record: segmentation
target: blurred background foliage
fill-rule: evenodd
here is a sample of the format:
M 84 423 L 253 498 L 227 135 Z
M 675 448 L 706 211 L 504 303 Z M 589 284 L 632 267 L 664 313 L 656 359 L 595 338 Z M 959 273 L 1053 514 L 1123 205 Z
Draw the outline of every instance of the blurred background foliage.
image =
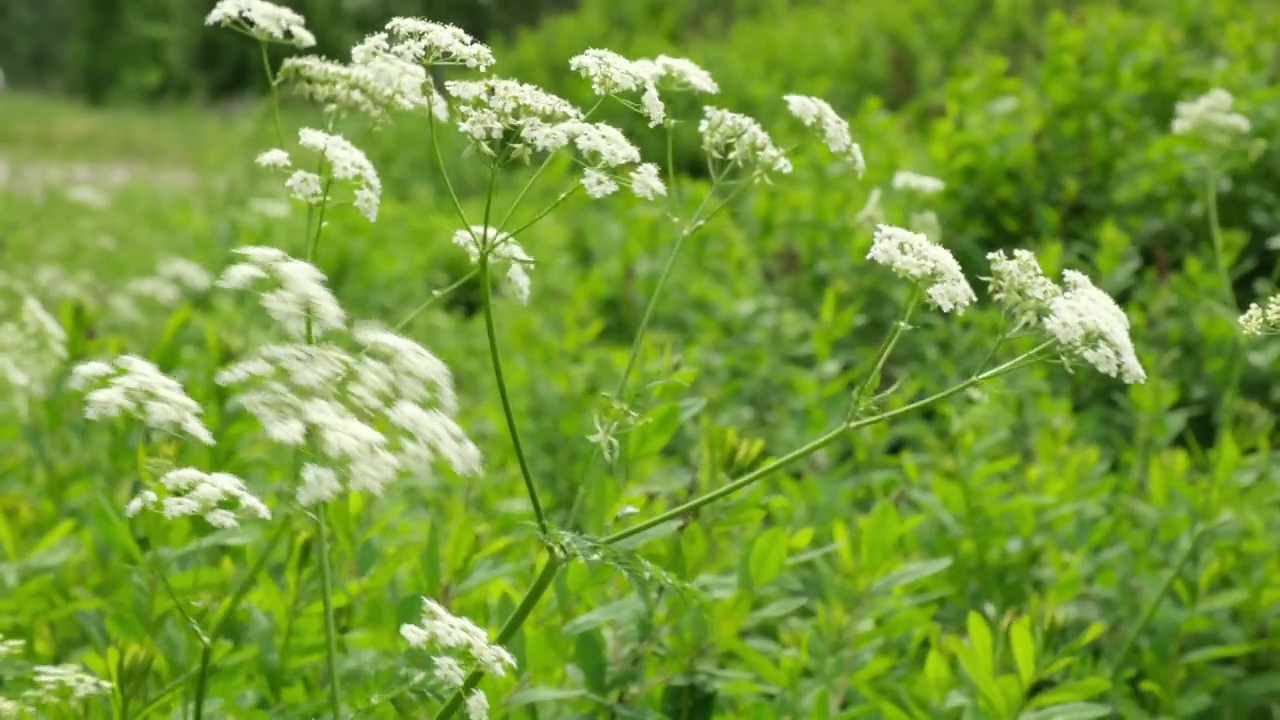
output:
M 830 428 L 905 297 L 902 284 L 864 262 L 871 231 L 854 218 L 877 187 L 887 221 L 908 226 L 920 210 L 936 212 L 943 242 L 974 278 L 991 248 L 1035 248 L 1049 272 L 1080 267 L 1125 305 L 1150 382 L 1130 389 L 1092 373 L 1043 365 L 925 415 L 870 429 L 642 547 L 647 557 L 705 592 L 700 605 L 639 591 L 601 568 L 573 566 L 515 642 L 529 676 L 492 684 L 512 712 L 547 717 L 718 717 L 1088 718 L 1091 709 L 1035 715 L 1054 703 L 1102 701 L 1121 717 L 1280 718 L 1280 462 L 1276 461 L 1279 344 L 1241 344 L 1233 320 L 1248 300 L 1277 290 L 1280 267 L 1280 3 L 1267 0 L 488 0 L 309 0 L 293 2 L 333 58 L 395 13 L 453 21 L 495 44 L 497 70 L 585 103 L 590 89 L 566 67 L 585 47 L 691 57 L 722 85 L 714 104 L 755 116 L 795 153 L 796 176 L 746 196 L 690 247 L 661 307 L 641 370 L 643 425 L 618 469 L 585 471 L 592 409 L 615 383 L 670 239 L 665 217 L 646 203 L 574 204 L 550 216 L 526 245 L 539 261 L 529 308 L 503 307 L 502 345 L 519 353 L 509 372 L 531 459 L 558 522 L 581 481 L 596 487 L 582 520 L 586 531 L 612 529 L 624 504 L 651 514 Z M 208 355 L 235 352 L 250 339 L 239 310 L 200 300 L 153 324 L 118 328 L 101 298 L 166 255 L 186 255 L 217 269 L 233 245 L 262 242 L 299 252 L 300 213 L 274 221 L 249 210 L 252 200 L 281 191 L 250 164 L 268 143 L 256 45 L 201 24 L 209 3 L 190 0 L 13 0 L 0 4 L 0 65 L 12 87 L 68 95 L 104 107 L 91 113 L 26 93 L 0 94 L 0 148 L 12 162 L 70 158 L 188 170 L 197 180 L 122 184 L 105 211 L 87 211 L 50 189 L 35 213 L 28 198 L 0 192 L 0 231 L 6 268 L 56 268 L 79 279 L 41 285 L 91 356 L 140 347 L 186 381 L 232 433 L 218 459 L 251 474 L 288 466 L 221 405 Z M 360 499 L 339 510 L 343 570 L 368 579 L 344 590 L 347 687 L 375 692 L 418 593 L 432 595 L 493 628 L 502 622 L 532 574 L 527 521 L 488 368 L 471 284 L 409 327 L 457 371 L 465 425 L 485 450 L 488 474 L 480 484 L 439 481 L 379 500 L 380 514 Z M 4 617 L 41 651 L 106 664 L 111 645 L 145 648 L 163 679 L 177 677 L 196 651 L 171 611 L 159 640 L 110 616 L 105 605 L 143 602 L 100 559 L 113 556 L 112 519 L 74 465 L 102 454 L 66 397 L 43 418 L 52 465 L 21 456 L 45 484 L 8 484 Z M 320 263 L 353 315 L 394 320 L 467 270 L 446 239 L 457 222 L 434 180 L 424 122 L 406 117 L 380 133 L 354 133 L 382 173 L 387 196 L 377 225 L 338 212 Z M 922 314 L 889 365 L 901 399 L 965 379 L 999 328 L 999 314 L 976 308 L 960 319 Z M 1255 140 L 1217 157 L 1216 190 L 1236 305 L 1224 301 L 1209 236 L 1203 149 L 1168 132 L 1174 104 L 1219 85 L 1232 92 Z M 315 695 L 319 645 L 308 640 L 285 668 L 249 650 L 220 676 L 220 692 L 243 708 L 284 707 Z M 860 183 L 787 120 L 782 93 L 823 95 L 849 119 L 870 167 Z M 241 554 L 245 538 L 192 549 L 181 589 L 214 594 L 222 578 L 196 561 Z M 252 646 L 296 613 L 264 589 L 236 636 Z M 948 189 L 929 199 L 890 190 L 897 169 L 939 176 Z M 693 193 L 702 182 L 696 134 L 686 125 L 674 156 Z M 651 160 L 665 157 L 661 137 L 639 120 L 615 114 Z M 460 162 L 459 193 L 474 207 L 485 181 Z M 313 601 L 297 614 L 309 638 L 322 636 Z M 82 597 L 71 624 L 31 608 L 58 607 Z M 573 183 L 571 168 L 554 166 L 547 187 Z M 507 202 L 524 178 L 503 177 Z M 314 117 L 291 106 L 289 127 Z M 124 457 L 103 474 L 135 472 Z M 245 677 L 274 682 L 266 695 Z

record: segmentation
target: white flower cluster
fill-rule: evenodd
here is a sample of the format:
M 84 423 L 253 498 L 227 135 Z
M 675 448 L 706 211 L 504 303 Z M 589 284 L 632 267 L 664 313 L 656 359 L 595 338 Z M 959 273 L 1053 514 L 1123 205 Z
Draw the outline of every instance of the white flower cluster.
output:
M 776 147 L 769 135 L 756 120 L 744 115 L 706 105 L 699 127 L 704 151 L 715 159 L 724 160 L 750 171 L 753 176 L 767 179 L 769 173 L 789 174 L 792 170 L 792 165 L 783 152 Z
M 245 259 L 225 269 L 217 283 L 222 288 L 240 290 L 268 287 L 259 294 L 259 301 L 264 310 L 295 339 L 317 338 L 329 331 L 346 327 L 346 313 L 325 283 L 325 276 L 313 265 L 293 258 L 275 247 L 238 247 L 234 252 Z
M 349 337 L 364 349 L 354 354 L 332 343 L 314 343 L 301 327 L 308 312 L 321 319 L 314 326 L 329 331 L 346 329 L 345 314 L 327 289 L 318 270 L 275 249 L 245 248 L 240 254 L 269 261 L 265 265 L 296 287 L 265 290 L 261 303 L 294 334 L 296 342 L 265 345 L 217 373 L 218 384 L 238 388 L 233 401 L 254 416 L 272 441 L 297 448 L 315 440 L 317 455 L 302 470 L 303 481 L 296 494 L 304 506 L 329 501 L 344 488 L 376 493 L 405 472 L 427 473 L 432 464 L 441 459 L 460 474 L 472 475 L 480 472 L 480 453 L 453 418 L 457 409 L 451 374 L 438 358 L 416 343 L 373 324 L 356 323 Z M 222 285 L 245 288 L 260 278 L 261 262 L 229 267 Z
M 480 226 L 455 231 L 451 242 L 465 251 L 473 264 L 478 263 L 482 252 L 488 252 L 491 261 L 500 261 L 508 264 L 506 275 L 511 286 L 513 293 L 522 304 L 527 304 L 531 290 L 531 282 L 526 266 L 532 263 L 532 259 L 518 242 L 508 234 L 497 229 Z
M 60 323 L 47 312 L 42 304 L 31 296 L 24 296 L 17 320 L 0 324 L 0 377 L 23 396 L 43 397 L 46 381 L 58 368 L 67 357 L 66 334 Z
M 351 63 L 342 63 L 315 56 L 290 57 L 281 64 L 279 78 L 289 83 L 298 94 L 321 105 L 325 112 L 338 116 L 349 109 L 366 115 L 376 124 L 384 122 L 390 112 L 396 110 L 411 111 L 426 108 L 440 120 L 447 119 L 447 105 L 436 91 L 422 66 L 406 61 L 385 45 L 385 34 L 372 36 L 353 49 Z
M 1216 88 L 1191 101 L 1179 102 L 1175 105 L 1175 116 L 1171 124 L 1171 129 L 1174 134 L 1184 135 L 1188 134 L 1199 135 L 1214 141 L 1225 141 L 1236 135 L 1244 135 L 1250 133 L 1251 125 L 1247 117 L 1233 111 L 1234 98 L 1227 90 Z
M 639 111 L 647 117 L 651 128 L 665 121 L 666 109 L 659 92 L 660 85 L 675 91 L 691 91 L 713 94 L 718 93 L 719 87 L 705 70 L 687 59 L 659 56 L 655 59 L 630 60 L 610 50 L 591 48 L 570 60 L 570 69 L 591 82 L 594 93 L 600 96 L 615 96 L 626 93 L 641 91 Z
M 314 35 L 306 29 L 304 18 L 295 11 L 265 0 L 219 0 L 204 20 L 207 26 L 218 25 L 231 28 L 264 42 L 272 41 L 290 44 L 303 48 L 314 46 L 316 42 Z
M 486 78 L 479 80 L 449 81 L 444 84 L 448 92 L 458 104 L 458 129 L 483 153 L 496 158 L 508 146 L 517 154 L 533 151 L 545 152 L 561 148 L 568 140 L 564 133 L 556 133 L 551 129 L 567 120 L 581 120 L 582 114 L 572 103 L 532 85 L 508 79 Z
M 485 72 L 495 62 L 490 47 L 478 42 L 466 32 L 452 25 L 437 23 L 414 17 L 395 17 L 385 25 L 386 33 L 394 39 L 397 54 L 407 60 L 426 65 L 460 65 Z
M 905 170 L 896 171 L 891 182 L 894 189 L 917 192 L 923 195 L 932 195 L 942 192 L 945 188 L 945 183 L 937 178 Z
M 411 647 L 438 653 L 433 656 L 434 676 L 453 689 L 461 688 L 465 684 L 466 671 L 455 655 L 462 654 L 471 662 L 491 675 L 504 676 L 508 670 L 516 667 L 516 660 L 506 649 L 490 640 L 487 632 L 467 619 L 453 615 L 441 605 L 423 597 L 423 612 L 420 624 L 403 624 L 400 629 L 401 635 Z M 469 720 L 482 720 L 488 716 L 488 702 L 483 692 L 474 689 L 467 697 L 466 707 Z
M 158 264 L 154 275 L 135 279 L 127 284 L 126 293 L 131 296 L 150 299 L 166 306 L 178 305 L 186 294 L 199 294 L 207 291 L 212 287 L 213 278 L 206 270 L 196 263 L 183 258 L 174 257 L 163 260 Z
M 33 669 L 36 687 L 25 692 L 22 697 L 24 701 L 40 705 L 83 700 L 90 697 L 109 694 L 113 687 L 111 683 L 91 675 L 79 667 L 70 664 L 60 665 L 37 665 Z
M 0 658 L 5 658 L 19 654 L 25 647 L 25 641 L 18 639 L 6 639 L 3 633 L 0 633 Z
M 1240 316 L 1239 323 L 1244 334 L 1256 336 L 1280 334 L 1280 293 L 1267 300 L 1265 308 L 1256 303 L 1251 304 L 1248 310 Z
M 134 355 L 122 355 L 110 363 L 102 361 L 89 361 L 74 367 L 69 385 L 73 390 L 89 390 L 85 398 L 85 416 L 89 421 L 128 416 L 136 418 L 150 428 L 174 434 L 183 433 L 206 445 L 215 445 L 214 438 L 202 420 L 203 408 L 187 395 L 180 383 L 161 372 L 153 363 Z
M 1051 301 L 1061 295 L 1061 289 L 1045 276 L 1034 253 L 1024 249 L 1016 249 L 1009 258 L 1003 250 L 989 253 L 987 257 L 993 271 L 988 281 L 991 298 L 1011 315 L 1019 326 L 1034 326 L 1048 310 Z
M 1129 335 L 1130 325 L 1123 311 L 1109 295 L 1094 286 L 1085 275 L 1073 270 L 1064 270 L 1063 275 L 1064 292 L 1049 301 L 1047 317 L 1043 321 L 1044 328 L 1063 348 L 1067 353 L 1084 361 L 1101 372 L 1130 384 L 1143 383 L 1147 377 L 1137 357 Z
M 342 181 L 354 187 L 354 207 L 371 222 L 376 220 L 380 202 L 381 183 L 376 170 L 365 154 L 343 137 L 310 128 L 302 128 L 299 132 L 299 144 L 323 155 L 326 168 L 323 175 L 301 169 L 295 170 L 284 184 L 294 198 L 311 205 L 318 205 L 326 200 L 326 184 L 328 180 Z M 288 151 L 278 148 L 263 152 L 256 159 L 257 164 L 265 168 L 286 170 L 294 167 Z
M 919 285 L 930 303 L 944 312 L 962 314 L 965 308 L 977 299 L 958 263 L 950 251 L 928 239 L 925 235 L 890 225 L 879 225 L 875 231 L 868 259 L 887 266 L 898 275 Z
M 160 484 L 171 496 L 160 499 L 155 492 L 146 489 L 126 505 L 125 512 L 128 517 L 133 517 L 143 510 L 158 510 L 166 519 L 199 516 L 214 527 L 223 528 L 238 527 L 241 514 L 260 519 L 270 519 L 271 513 L 264 503 L 248 490 L 243 481 L 234 475 L 220 472 L 206 473 L 194 468 L 178 468 L 167 472 L 160 479 Z M 240 514 L 225 506 L 235 503 Z
M 797 118 L 807 127 L 819 130 L 825 143 L 831 152 L 845 157 L 861 179 L 866 169 L 865 160 L 860 145 L 852 141 L 848 124 L 826 101 L 816 97 L 792 94 L 784 96 L 791 114 Z

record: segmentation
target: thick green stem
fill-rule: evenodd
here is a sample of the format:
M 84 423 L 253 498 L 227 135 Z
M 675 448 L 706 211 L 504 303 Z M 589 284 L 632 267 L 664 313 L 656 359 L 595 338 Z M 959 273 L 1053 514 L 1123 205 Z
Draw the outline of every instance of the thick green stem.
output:
M 333 605 L 333 585 L 327 522 L 324 506 L 321 506 L 316 515 L 318 534 L 318 548 L 320 557 L 323 604 L 325 618 L 326 660 L 329 676 L 329 701 L 332 720 L 338 720 L 341 715 L 340 682 L 337 666 L 337 636 Z
M 522 445 L 504 376 L 493 313 L 490 265 L 488 256 L 482 253 L 479 262 L 482 307 L 485 323 L 491 362 L 497 387 L 500 397 L 509 434 L 536 521 L 541 532 L 546 534 L 549 530 Z

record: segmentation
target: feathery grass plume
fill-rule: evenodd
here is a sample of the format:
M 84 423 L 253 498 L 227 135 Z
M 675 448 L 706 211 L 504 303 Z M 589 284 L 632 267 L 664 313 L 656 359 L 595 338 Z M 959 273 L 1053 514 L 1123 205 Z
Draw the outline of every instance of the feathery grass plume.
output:
M 425 65 L 459 65 L 484 72 L 496 62 L 490 48 L 456 26 L 438 23 L 415 17 L 394 17 L 386 24 L 385 31 L 392 40 L 395 53 L 406 60 Z
M 940 179 L 906 170 L 900 170 L 895 173 L 892 180 L 893 189 L 915 192 L 925 195 L 932 195 L 942 192 L 945 188 L 945 183 Z
M 444 659 L 445 671 L 436 675 L 448 681 L 460 675 L 451 671 L 461 666 L 457 659 L 460 655 L 489 674 L 501 677 L 516 667 L 515 658 L 502 646 L 491 641 L 487 632 L 466 618 L 455 616 L 437 602 L 424 597 L 421 618 L 419 624 L 403 624 L 400 629 L 401 637 L 412 647 L 437 654 L 437 664 L 440 658 L 450 658 L 453 662 Z
M 110 694 L 113 687 L 112 683 L 93 676 L 77 666 L 69 664 L 60 665 L 38 665 L 33 668 L 36 687 L 23 693 L 22 700 L 37 705 L 61 704 L 80 701 L 90 697 Z
M 1171 124 L 1172 133 L 1180 135 L 1198 135 L 1213 142 L 1226 142 L 1239 135 L 1247 135 L 1251 129 L 1250 120 L 1246 117 L 1233 111 L 1234 99 L 1228 91 L 1220 88 L 1214 88 L 1203 95 L 1190 101 L 1178 102 L 1175 106 L 1175 116 Z
M 1280 294 L 1276 294 L 1267 300 L 1265 307 L 1253 302 L 1246 312 L 1241 315 L 1238 321 L 1244 334 L 1253 336 L 1274 335 L 1280 334 Z
M 376 221 L 380 201 L 381 183 L 376 170 L 365 154 L 342 136 L 310 128 L 301 128 L 299 132 L 299 143 L 304 147 L 320 153 L 325 161 L 324 177 L 308 170 L 295 170 L 284 184 L 294 198 L 311 205 L 316 205 L 325 200 L 325 180 L 343 181 L 354 189 L 353 203 L 357 210 L 371 222 Z M 258 154 L 256 164 L 269 169 L 287 170 L 292 167 L 291 157 L 284 149 L 274 148 Z
M 991 276 L 987 279 L 991 298 L 1010 315 L 1018 326 L 1035 326 L 1049 310 L 1050 302 L 1062 294 L 1061 289 L 1044 275 L 1035 254 L 1025 249 L 1014 249 L 1010 258 L 1003 250 L 988 253 L 987 258 L 991 266 Z
M 705 105 L 704 114 L 699 126 L 703 150 L 715 159 L 722 160 L 741 167 L 750 174 L 753 180 L 760 179 L 767 180 L 770 173 L 790 174 L 792 165 L 783 152 L 776 147 L 769 135 L 756 120 L 744 115 Z
M 153 363 L 134 355 L 121 355 L 111 362 L 89 361 L 74 367 L 69 385 L 74 390 L 86 390 L 84 416 L 91 421 L 126 416 L 133 417 L 153 429 L 173 434 L 183 433 L 206 445 L 215 445 L 215 440 L 202 420 L 203 408 L 187 395 L 180 383 L 161 372 Z
M 860 145 L 852 141 L 848 124 L 825 100 L 816 97 L 792 94 L 784 96 L 790 113 L 798 119 L 807 127 L 818 130 L 821 134 L 823 141 L 832 153 L 844 156 L 861 179 L 866 169 L 865 161 Z
M 570 140 L 565 133 L 556 133 L 551 127 L 570 120 L 580 120 L 583 114 L 572 103 L 532 85 L 508 79 L 485 78 L 480 80 L 446 81 L 445 88 L 457 104 L 458 129 L 480 152 L 492 158 L 506 159 L 504 153 L 509 150 L 512 158 L 526 158 L 534 151 L 547 152 L 559 149 Z
M 1078 358 L 1105 374 L 1131 384 L 1144 383 L 1146 375 L 1137 357 L 1129 335 L 1130 323 L 1123 311 L 1109 295 L 1094 286 L 1087 276 L 1073 270 L 1064 270 L 1063 275 L 1064 292 L 1049 301 L 1049 312 L 1043 323 L 1044 328 L 1061 346 L 1066 356 Z
M 320 337 L 330 331 L 346 327 L 346 313 L 326 285 L 324 274 L 313 265 L 293 258 L 275 247 L 247 246 L 233 250 L 244 260 L 226 268 L 216 283 L 224 289 L 258 291 L 260 304 L 270 317 L 282 326 L 289 335 L 296 339 L 306 339 L 309 328 L 312 338 Z
M 126 285 L 126 293 L 132 296 L 150 299 L 166 306 L 177 305 L 186 295 L 206 292 L 212 287 L 213 277 L 201 266 L 183 258 L 174 257 L 163 260 L 157 265 L 155 274 L 133 280 Z
M 31 296 L 24 296 L 17 319 L 0 325 L 0 377 L 22 398 L 44 398 L 46 383 L 67 358 L 67 337 L 62 325 L 45 310 L 44 306 Z
M 270 519 L 271 513 L 265 504 L 249 490 L 241 479 L 232 474 L 220 472 L 206 473 L 194 468 L 178 468 L 167 472 L 160 478 L 159 484 L 169 494 L 161 499 L 154 491 L 144 490 L 126 505 L 125 512 L 128 517 L 133 517 L 143 510 L 154 510 L 163 514 L 166 519 L 199 516 L 214 527 L 223 528 L 238 527 L 240 517 Z
M 516 240 L 508 234 L 491 227 L 474 226 L 456 231 L 452 237 L 452 243 L 463 249 L 473 264 L 478 264 L 482 253 L 488 253 L 492 261 L 507 263 L 507 277 L 515 297 L 523 304 L 527 304 L 531 290 L 531 282 L 526 266 L 532 264 L 533 260 Z M 584 186 L 587 181 L 584 177 Z
M 929 303 L 946 313 L 962 314 L 965 308 L 977 299 L 958 263 L 950 251 L 928 239 L 925 235 L 894 226 L 881 224 L 875 231 L 872 246 L 866 258 L 890 268 L 899 276 L 914 282 L 921 287 Z
M 219 0 L 204 20 L 206 26 L 217 25 L 230 28 L 263 42 L 277 42 L 303 48 L 314 46 L 316 42 L 314 35 L 306 29 L 303 16 L 288 8 L 263 0 Z

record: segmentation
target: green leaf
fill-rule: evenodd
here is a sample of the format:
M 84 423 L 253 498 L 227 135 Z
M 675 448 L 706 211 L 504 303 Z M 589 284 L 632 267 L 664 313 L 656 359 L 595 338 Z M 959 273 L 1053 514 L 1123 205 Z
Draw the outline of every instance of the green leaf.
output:
M 505 702 L 505 707 L 516 707 L 540 703 L 561 701 L 584 697 L 589 693 L 584 689 L 555 688 L 551 687 L 531 687 L 519 690 L 512 694 Z
M 784 568 L 787 555 L 787 543 L 786 532 L 783 528 L 775 527 L 758 536 L 753 544 L 750 555 L 749 566 L 749 574 L 753 588 L 757 589 L 766 585 L 777 577 Z
M 1030 687 L 1036 673 L 1036 650 L 1031 630 L 1031 621 L 1029 616 L 1023 616 L 1012 623 L 1009 633 L 1009 642 L 1018 670 L 1023 689 Z
M 671 720 L 710 720 L 715 716 L 716 692 L 700 684 L 684 682 L 674 682 L 662 688 L 661 709 L 663 715 Z
M 970 611 L 967 617 L 968 642 L 975 654 L 975 658 L 984 674 L 988 676 L 994 676 L 994 644 L 990 627 L 984 617 L 976 611 Z
M 577 634 L 575 638 L 575 663 L 582 672 L 587 689 L 596 694 L 604 694 L 607 690 L 607 664 L 604 641 L 598 629 Z
M 891 591 L 945 571 L 952 564 L 953 558 L 945 557 L 905 564 L 876 581 L 870 588 L 870 592 L 875 593 Z
M 1260 649 L 1256 644 L 1236 644 L 1234 645 L 1221 645 L 1204 647 L 1193 650 L 1183 655 L 1179 660 L 1184 664 L 1193 664 L 1199 662 L 1208 662 L 1228 658 L 1240 657 L 1255 652 Z
M 657 454 L 667 445 L 678 430 L 682 422 L 680 405 L 674 401 L 655 408 L 645 422 L 634 430 L 628 442 L 628 456 L 633 459 L 643 458 Z
M 1109 716 L 1113 713 L 1110 707 L 1094 703 L 1082 702 L 1064 704 L 1024 713 L 1019 715 L 1019 720 L 1092 720 Z
M 1107 691 L 1111 686 L 1111 682 L 1103 678 L 1095 677 L 1063 684 L 1048 690 L 1038 695 L 1027 704 L 1028 709 L 1045 708 L 1064 703 L 1071 703 L 1086 700 Z

